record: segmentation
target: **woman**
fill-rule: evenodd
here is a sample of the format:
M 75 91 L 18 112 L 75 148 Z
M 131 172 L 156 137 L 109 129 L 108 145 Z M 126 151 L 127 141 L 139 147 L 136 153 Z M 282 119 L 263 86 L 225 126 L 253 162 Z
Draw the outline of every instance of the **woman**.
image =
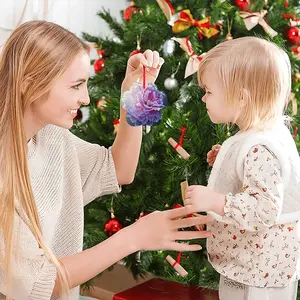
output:
M 90 66 L 89 47 L 73 34 L 58 25 L 43 21 L 32 21 L 22 25 L 13 32 L 2 50 L 0 62 L 0 162 L 0 234 L 0 258 L 0 299 L 56 299 L 61 292 L 62 297 L 74 300 L 79 296 L 79 285 L 90 279 L 124 257 L 138 250 L 171 249 L 181 251 L 192 251 L 199 250 L 201 246 L 175 243 L 175 240 L 186 240 L 210 236 L 205 232 L 178 232 L 177 229 L 207 222 L 207 217 L 177 219 L 193 211 L 192 207 L 168 211 L 152 213 L 103 242 L 90 249 L 82 251 L 83 229 L 83 206 L 99 196 L 120 191 L 120 185 L 131 183 L 136 170 L 142 137 L 142 127 L 130 127 L 126 122 L 126 112 L 121 108 L 120 125 L 115 141 L 110 149 L 82 141 L 67 130 L 72 127 L 74 119 L 80 106 L 89 104 L 89 97 L 87 87 Z M 160 61 L 158 52 L 148 50 L 143 54 L 137 54 L 129 59 L 125 78 L 122 84 L 122 93 L 127 90 L 141 77 L 143 65 L 147 66 L 147 80 L 154 82 L 159 73 Z

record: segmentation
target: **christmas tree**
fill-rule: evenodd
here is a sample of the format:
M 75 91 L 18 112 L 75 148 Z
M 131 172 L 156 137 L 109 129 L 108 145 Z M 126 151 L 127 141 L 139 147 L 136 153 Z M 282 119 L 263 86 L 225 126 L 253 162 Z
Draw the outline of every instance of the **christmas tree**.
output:
M 229 39 L 252 35 L 263 37 L 276 43 L 288 52 L 292 63 L 293 91 L 288 111 L 294 117 L 292 131 L 299 150 L 300 144 L 297 123 L 297 102 L 300 98 L 299 94 L 300 80 L 300 0 L 234 0 L 230 1 L 214 0 L 137 0 L 128 4 L 128 8 L 122 12 L 122 22 L 118 22 L 104 9 L 97 15 L 107 22 L 116 38 L 96 37 L 84 33 L 83 38 L 95 46 L 99 56 L 92 64 L 96 74 L 89 79 L 89 89 L 91 100 L 89 108 L 89 119 L 84 122 L 78 120 L 73 129 L 74 133 L 88 141 L 108 147 L 113 143 L 118 126 L 121 83 L 124 77 L 128 57 L 148 48 L 159 51 L 165 60 L 156 84 L 160 90 L 166 93 L 169 105 L 164 109 L 162 122 L 157 126 L 145 127 L 139 164 L 135 180 L 131 185 L 123 187 L 122 193 L 103 197 L 93 202 L 85 208 L 85 235 L 84 246 L 88 248 L 104 240 L 116 230 L 133 223 L 142 216 L 155 210 L 169 209 L 183 204 L 180 183 L 187 179 L 190 184 L 206 184 L 210 169 L 206 161 L 206 154 L 214 144 L 221 143 L 237 130 L 233 127 L 212 124 L 207 116 L 206 109 L 201 100 L 203 93 L 197 82 L 197 65 L 205 53 L 216 45 Z M 125 262 L 135 276 L 141 276 L 147 272 L 173 280 L 212 288 L 216 288 L 218 283 L 218 275 L 211 267 L 207 260 L 205 248 L 205 240 L 198 241 L 204 249 L 196 253 L 185 253 L 181 254 L 166 251 L 140 252 L 125 258 Z M 180 276 L 165 259 L 169 255 L 178 261 L 189 274 L 184 277 Z M 173 146 L 167 141 L 173 137 Z

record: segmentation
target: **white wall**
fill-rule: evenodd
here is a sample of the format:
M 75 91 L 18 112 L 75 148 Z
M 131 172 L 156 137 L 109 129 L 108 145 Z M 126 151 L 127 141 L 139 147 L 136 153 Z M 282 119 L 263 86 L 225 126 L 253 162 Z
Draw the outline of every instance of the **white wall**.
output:
M 4 43 L 8 36 L 17 25 L 20 20 L 22 22 L 37 19 L 45 19 L 60 24 L 80 36 L 83 31 L 90 33 L 92 35 L 96 35 L 113 36 L 106 23 L 97 16 L 97 12 L 101 10 L 103 7 L 109 10 L 113 16 L 120 20 L 120 11 L 128 6 L 128 2 L 125 0 L 2 0 L 0 3 L 0 46 Z M 24 11 L 23 17 L 22 19 L 22 14 Z

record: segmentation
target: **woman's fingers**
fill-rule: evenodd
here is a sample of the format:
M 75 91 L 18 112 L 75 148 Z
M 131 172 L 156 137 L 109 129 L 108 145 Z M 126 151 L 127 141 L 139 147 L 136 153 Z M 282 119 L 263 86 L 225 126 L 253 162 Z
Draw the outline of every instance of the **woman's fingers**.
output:
M 211 236 L 211 233 L 207 231 L 176 231 L 178 232 L 174 233 L 174 240 L 191 240 L 196 239 L 207 238 Z
M 175 229 L 190 227 L 201 224 L 206 224 L 213 221 L 213 218 L 210 216 L 200 216 L 198 217 L 190 217 L 182 219 L 174 220 L 172 223 L 172 228 Z

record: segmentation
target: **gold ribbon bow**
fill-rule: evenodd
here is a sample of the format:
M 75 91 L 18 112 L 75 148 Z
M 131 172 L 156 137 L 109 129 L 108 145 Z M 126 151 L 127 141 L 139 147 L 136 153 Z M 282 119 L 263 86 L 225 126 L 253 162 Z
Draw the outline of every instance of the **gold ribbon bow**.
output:
M 193 26 L 196 27 L 199 33 L 199 36 L 202 40 L 203 36 L 209 38 L 219 33 L 219 30 L 211 26 L 210 21 L 210 17 L 207 17 L 199 21 L 194 19 L 191 13 L 190 14 L 190 10 L 187 9 L 180 12 L 178 18 L 174 23 L 172 30 L 175 33 L 181 32 Z

